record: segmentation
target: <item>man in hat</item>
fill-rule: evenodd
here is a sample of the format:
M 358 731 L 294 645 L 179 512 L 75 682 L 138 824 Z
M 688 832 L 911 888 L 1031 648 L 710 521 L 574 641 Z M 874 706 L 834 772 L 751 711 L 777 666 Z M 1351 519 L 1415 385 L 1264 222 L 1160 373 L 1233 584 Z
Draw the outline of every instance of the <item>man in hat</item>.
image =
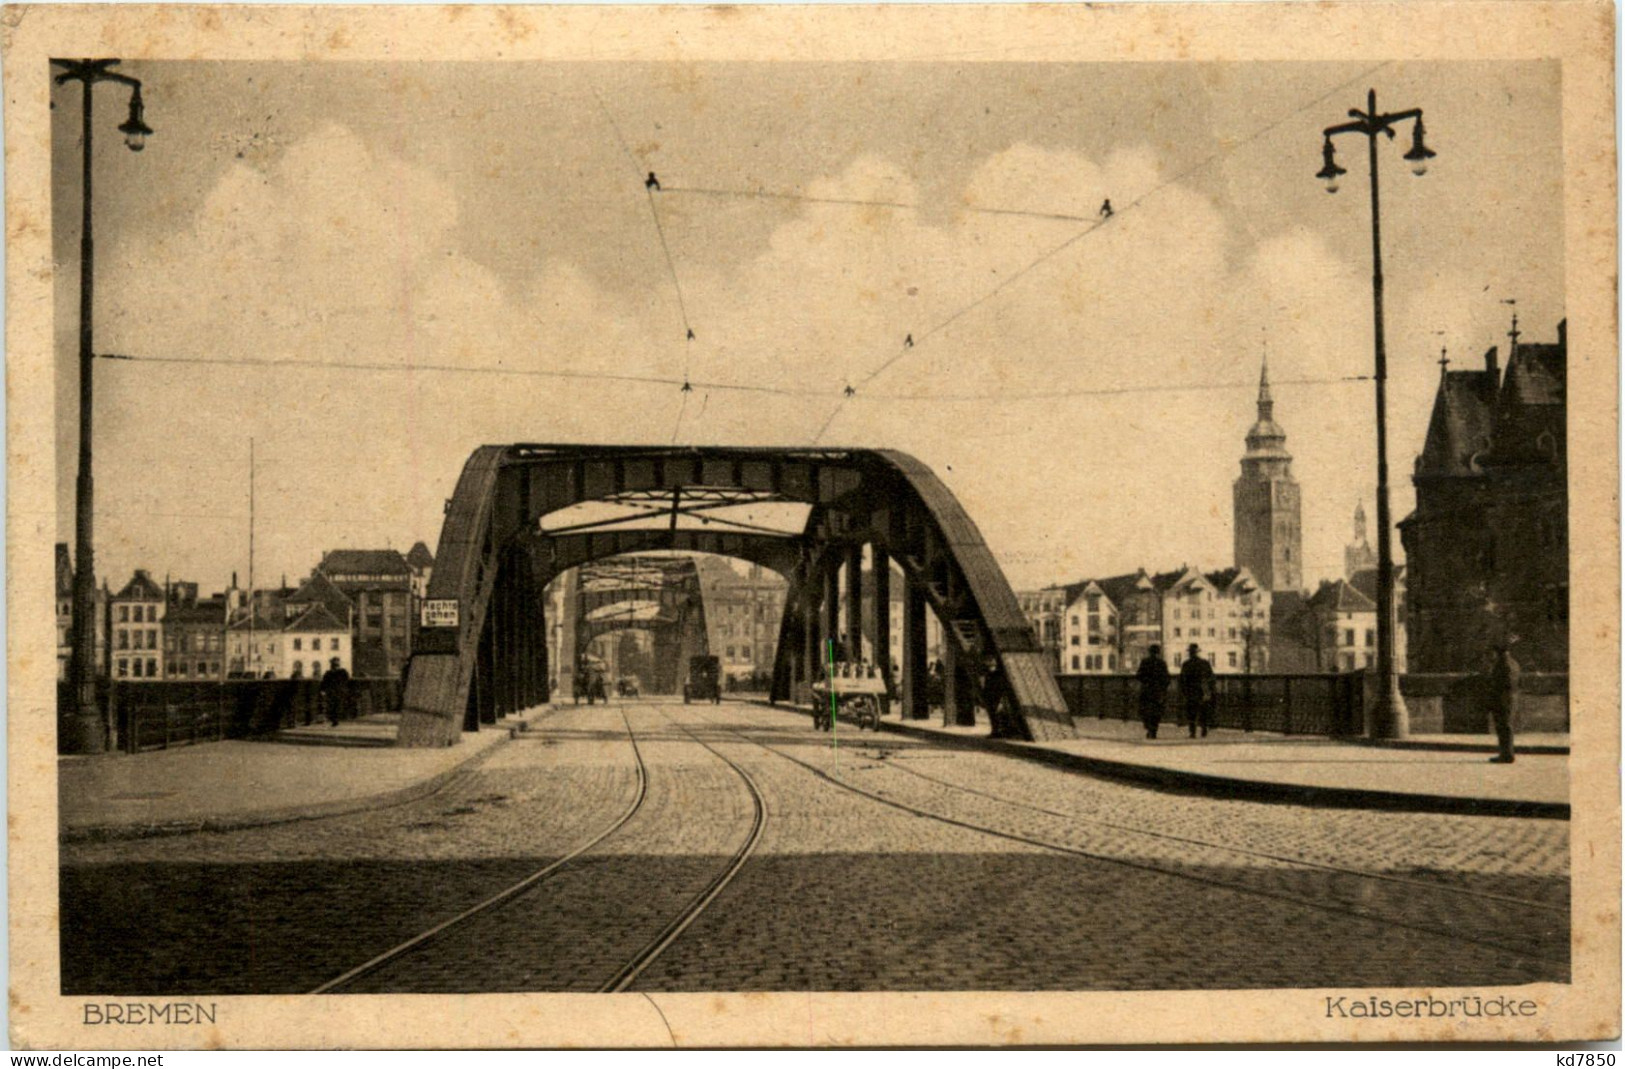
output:
M 1139 682 L 1139 714 L 1148 739 L 1156 739 L 1166 700 L 1166 696 L 1171 677 L 1159 645 L 1152 645 L 1138 667 L 1136 675 Z
M 1208 661 L 1201 657 L 1198 643 L 1190 643 L 1180 674 L 1180 687 L 1190 737 L 1196 738 L 1199 726 L 1202 737 L 1206 737 L 1210 726 L 1213 691 L 1213 671 Z
M 1493 763 L 1511 763 L 1515 761 L 1513 734 L 1513 725 L 1517 709 L 1521 668 L 1510 652 L 1510 641 L 1503 641 L 1496 644 L 1490 652 L 1492 664 L 1489 676 L 1489 692 L 1491 717 L 1497 738 L 1498 754 L 1489 760 Z

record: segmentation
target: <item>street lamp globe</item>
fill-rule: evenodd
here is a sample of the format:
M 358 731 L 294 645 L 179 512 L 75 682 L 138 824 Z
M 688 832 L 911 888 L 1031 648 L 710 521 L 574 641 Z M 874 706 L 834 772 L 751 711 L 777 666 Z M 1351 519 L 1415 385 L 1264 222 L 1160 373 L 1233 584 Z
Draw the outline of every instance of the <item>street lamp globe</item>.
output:
M 1326 182 L 1327 193 L 1334 194 L 1339 190 L 1339 178 L 1347 171 L 1336 164 L 1333 144 L 1328 136 L 1323 144 L 1323 166 L 1316 176 Z
M 131 97 L 129 117 L 126 122 L 119 126 L 118 130 L 125 135 L 125 142 L 130 151 L 139 152 L 143 150 L 146 137 L 152 135 L 153 131 L 143 121 L 144 106 L 142 100 L 140 88 L 138 86 Z
M 1413 143 L 1411 149 L 1402 157 L 1410 162 L 1413 174 L 1420 177 L 1426 174 L 1429 160 L 1437 154 L 1425 145 L 1423 122 L 1419 116 L 1413 125 Z

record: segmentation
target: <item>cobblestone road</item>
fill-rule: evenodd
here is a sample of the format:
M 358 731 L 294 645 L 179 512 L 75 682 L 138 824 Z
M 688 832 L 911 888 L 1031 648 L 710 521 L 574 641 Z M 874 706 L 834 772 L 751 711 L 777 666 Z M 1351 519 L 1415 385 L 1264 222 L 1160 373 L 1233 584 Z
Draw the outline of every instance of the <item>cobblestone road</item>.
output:
M 834 746 L 799 714 L 731 702 L 716 706 L 647 703 L 562 710 L 432 798 L 372 813 L 261 829 L 63 847 L 64 993 L 305 992 L 471 906 L 591 839 L 628 810 L 639 780 L 629 727 L 647 772 L 647 797 L 622 828 L 512 901 L 450 930 L 345 989 L 372 991 L 595 990 L 723 871 L 750 832 L 751 790 L 719 754 L 735 762 L 759 788 L 767 809 L 763 837 L 734 880 L 635 981 L 640 990 L 1107 989 L 1499 984 L 1568 978 L 1567 825 L 1563 822 L 1306 809 L 1158 793 L 986 754 L 842 728 Z

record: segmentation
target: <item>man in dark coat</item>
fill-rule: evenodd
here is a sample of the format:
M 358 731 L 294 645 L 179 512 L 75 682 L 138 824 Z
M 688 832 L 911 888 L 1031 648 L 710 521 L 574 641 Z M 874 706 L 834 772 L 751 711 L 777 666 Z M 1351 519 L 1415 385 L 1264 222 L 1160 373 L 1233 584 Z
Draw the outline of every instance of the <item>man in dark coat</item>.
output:
M 1199 726 L 1201 735 L 1206 738 L 1211 721 L 1214 675 L 1211 666 L 1207 660 L 1201 657 L 1198 644 L 1193 643 L 1188 647 L 1187 656 L 1180 673 L 1180 688 L 1190 737 L 1196 738 Z
M 1489 691 L 1491 715 L 1498 744 L 1498 755 L 1490 759 L 1492 763 L 1513 763 L 1515 759 L 1513 736 L 1513 727 L 1518 701 L 1521 670 L 1517 661 L 1512 657 L 1508 643 L 1500 643 L 1492 651 L 1493 661 L 1489 678 Z
M 1139 701 L 1140 717 L 1148 739 L 1155 739 L 1166 702 L 1166 695 L 1171 679 L 1160 645 L 1152 645 L 1147 654 L 1141 661 L 1136 674 L 1139 682 Z
M 327 718 L 332 726 L 337 727 L 340 722 L 343 703 L 348 690 L 350 675 L 342 666 L 339 658 L 333 658 L 328 671 L 323 675 L 319 689 Z

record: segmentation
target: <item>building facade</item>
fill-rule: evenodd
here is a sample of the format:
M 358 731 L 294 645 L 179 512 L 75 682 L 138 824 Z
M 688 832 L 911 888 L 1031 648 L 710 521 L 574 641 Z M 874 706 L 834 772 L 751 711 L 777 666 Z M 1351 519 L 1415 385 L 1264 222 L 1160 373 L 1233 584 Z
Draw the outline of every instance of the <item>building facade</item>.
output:
M 163 620 L 166 609 L 166 593 L 144 569 L 137 569 L 130 581 L 111 599 L 111 651 L 114 679 L 131 681 L 158 681 L 164 678 L 163 649 Z
M 1246 568 L 1231 568 L 1207 573 L 1191 567 L 1162 593 L 1163 643 L 1170 665 L 1176 669 L 1184 664 L 1189 646 L 1195 642 L 1216 673 L 1261 673 L 1269 670 L 1269 640 L 1272 594 Z
M 169 602 L 165 613 L 163 642 L 165 676 L 171 680 L 220 681 L 226 677 L 226 600 L 223 595 L 207 599 L 198 599 L 196 584 L 173 584 L 169 593 Z
M 1569 576 L 1566 441 L 1566 321 L 1559 324 L 1556 343 L 1521 344 L 1514 320 L 1507 368 L 1502 378 L 1496 347 L 1486 353 L 1483 370 L 1450 370 L 1443 361 L 1427 436 L 1415 466 L 1416 509 L 1399 524 L 1407 561 L 1408 661 L 1413 673 L 1481 671 L 1488 649 L 1505 641 L 1525 670 L 1556 673 L 1568 671 Z
M 1037 590 L 1017 592 L 1017 600 L 1048 660 L 1052 672 L 1060 672 L 1063 668 L 1063 622 L 1068 600 L 1066 587 L 1050 586 Z
M 336 618 L 323 604 L 313 604 L 284 626 L 280 645 L 283 673 L 289 678 L 307 678 L 318 679 L 326 672 L 339 667 L 349 672 L 352 667 L 350 629 L 347 621 Z
M 415 611 L 412 570 L 398 550 L 338 550 L 326 552 L 316 570 L 350 599 L 354 606 L 351 653 L 355 676 L 398 679 L 411 653 Z
M 1266 362 L 1262 368 L 1257 403 L 1257 419 L 1246 436 L 1247 449 L 1241 461 L 1241 473 L 1233 485 L 1234 566 L 1245 570 L 1268 591 L 1296 591 L 1302 588 L 1302 525 L 1300 488 L 1291 471 L 1291 456 L 1285 448 L 1286 432 L 1275 423 Z

